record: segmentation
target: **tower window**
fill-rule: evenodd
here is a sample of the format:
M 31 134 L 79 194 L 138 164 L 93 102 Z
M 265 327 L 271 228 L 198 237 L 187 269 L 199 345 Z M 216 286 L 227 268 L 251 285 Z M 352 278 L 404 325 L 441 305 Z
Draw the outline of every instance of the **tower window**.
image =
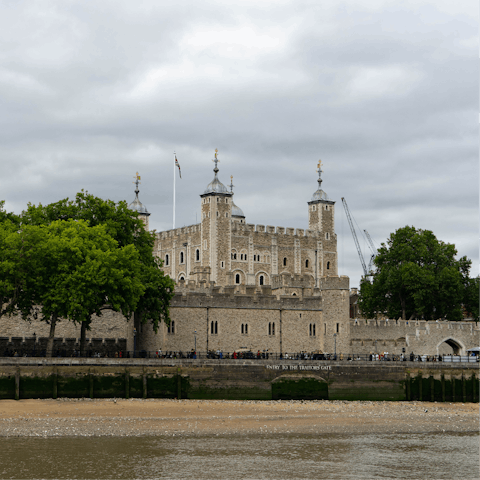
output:
M 221 261 L 221 267 L 222 269 L 226 267 L 225 266 L 224 261 Z
M 316 327 L 314 323 L 313 326 L 313 336 L 316 336 Z
M 287 266 L 287 259 L 288 258 L 284 257 L 283 262 L 283 266 Z
M 325 233 L 327 234 L 325 236 L 327 241 L 329 238 L 329 233 Z
M 310 324 L 309 327 L 309 335 L 312 336 L 312 324 Z
M 235 276 L 235 282 L 236 284 L 240 284 L 240 274 L 237 273 Z
M 241 261 L 242 260 L 244 259 L 244 255 L 242 253 L 240 256 Z
M 308 258 L 305 262 L 305 267 L 308 268 L 309 266 L 309 262 Z
M 196 254 L 195 252 L 196 257 L 196 261 L 200 261 L 200 250 L 198 249 L 196 249 Z
M 264 276 L 262 275 L 260 275 L 259 279 L 259 283 L 262 287 L 264 284 Z
M 330 268 L 330 262 L 327 262 L 327 270 L 331 269 Z
M 248 324 L 245 324 L 245 334 L 248 334 Z
M 219 217 L 219 213 L 217 210 L 216 214 L 217 218 Z
M 271 335 L 272 330 L 271 323 L 269 323 L 268 330 L 268 335 Z
M 175 332 L 175 321 L 173 320 L 171 320 L 170 324 L 167 329 L 167 333 L 170 334 L 174 334 Z
M 167 253 L 165 256 L 165 266 L 169 266 L 169 256 Z
M 325 208 L 325 210 L 328 210 L 328 205 L 326 205 Z
M 272 335 L 275 335 L 275 324 L 273 321 L 272 326 Z
M 184 262 L 184 252 L 180 252 L 180 263 L 183 264 Z
M 217 203 L 219 203 L 220 199 L 221 198 L 217 197 Z
M 339 333 L 340 328 L 340 324 L 338 322 L 336 325 L 336 333 Z
M 316 211 L 316 207 L 314 204 L 312 207 L 312 211 Z
M 226 218 L 228 218 L 228 213 L 225 213 Z

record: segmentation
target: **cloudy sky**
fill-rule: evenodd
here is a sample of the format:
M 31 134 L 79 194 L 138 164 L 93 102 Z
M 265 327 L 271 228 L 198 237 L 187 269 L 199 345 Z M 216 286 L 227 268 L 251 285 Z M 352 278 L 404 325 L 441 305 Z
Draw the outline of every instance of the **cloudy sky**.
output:
M 472 0 L 245 0 L 239 1 L 85 0 L 1 0 L 0 5 L 0 199 L 6 200 L 6 208 L 19 214 L 29 203 L 49 203 L 73 195 L 82 188 L 107 199 L 133 201 L 133 177 L 138 170 L 142 178 L 140 198 L 151 213 L 151 227 L 160 230 L 172 228 L 172 154 L 175 149 L 182 169 L 182 180 L 177 180 L 177 227 L 195 223 L 203 190 L 212 179 L 214 148 L 219 150 L 220 179 L 227 185 L 234 176 L 236 204 L 244 210 L 248 222 L 298 228 L 307 227 L 307 204 L 316 188 L 316 166 L 319 159 L 324 163 L 323 188 L 336 203 L 340 273 L 351 277 L 351 286 L 358 286 L 362 270 L 340 200 L 344 196 L 358 225 L 361 245 L 368 262 L 369 252 L 361 231 L 366 228 L 378 245 L 393 231 L 406 225 L 433 230 L 439 239 L 456 245 L 460 255 L 466 255 L 473 260 L 472 275 L 478 274 L 478 4 Z

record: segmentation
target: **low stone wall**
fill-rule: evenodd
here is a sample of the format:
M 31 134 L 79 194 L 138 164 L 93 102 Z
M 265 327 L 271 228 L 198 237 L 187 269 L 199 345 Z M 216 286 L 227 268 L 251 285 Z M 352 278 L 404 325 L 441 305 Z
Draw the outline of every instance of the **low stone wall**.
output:
M 420 366 L 417 362 L 404 362 L 400 365 L 382 365 L 365 362 L 345 362 L 217 360 L 127 359 L 82 359 L 68 358 L 44 359 L 10 358 L 0 360 L 0 398 L 42 398 L 75 397 L 108 398 L 112 397 L 216 399 L 319 399 L 342 400 L 387 400 L 391 401 L 412 400 L 478 402 L 478 364 L 425 364 Z

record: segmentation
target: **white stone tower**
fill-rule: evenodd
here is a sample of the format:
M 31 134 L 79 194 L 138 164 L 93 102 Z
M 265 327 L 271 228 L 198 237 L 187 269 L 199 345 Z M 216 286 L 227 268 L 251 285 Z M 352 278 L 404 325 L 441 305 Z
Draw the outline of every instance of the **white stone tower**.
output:
M 309 229 L 319 233 L 319 238 L 316 249 L 318 261 L 319 277 L 325 276 L 338 275 L 337 246 L 337 237 L 335 231 L 335 202 L 329 199 L 328 195 L 321 189 L 322 180 L 321 176 L 322 172 L 322 164 L 319 160 L 318 167 L 318 188 L 312 196 L 312 200 L 308 202 L 309 208 Z
M 215 175 L 213 180 L 207 187 L 203 194 L 200 195 L 201 201 L 201 262 L 202 266 L 211 268 L 210 280 L 222 285 L 227 284 L 227 272 L 231 270 L 231 248 L 232 198 L 233 194 L 221 183 L 218 177 L 218 151 L 216 148 L 214 161 L 215 165 L 214 171 Z

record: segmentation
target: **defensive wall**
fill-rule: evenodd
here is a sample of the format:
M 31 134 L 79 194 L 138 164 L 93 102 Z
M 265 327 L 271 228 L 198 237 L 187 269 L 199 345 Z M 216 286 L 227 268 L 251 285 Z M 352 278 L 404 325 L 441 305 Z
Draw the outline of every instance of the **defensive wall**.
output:
M 478 364 L 455 364 L 447 365 L 435 363 L 420 365 L 416 362 L 404 362 L 400 365 L 382 363 L 350 362 L 279 361 L 138 359 L 46 359 L 10 358 L 0 360 L 0 399 L 7 399 L 73 397 L 100 398 L 125 397 L 148 398 L 231 399 L 255 399 L 260 400 L 283 399 L 378 400 L 399 401 L 411 400 L 461 402 L 478 402 Z
M 407 354 L 411 352 L 418 354 L 435 355 L 448 353 L 465 354 L 467 349 L 478 346 L 480 342 L 480 328 L 477 322 L 470 321 L 466 322 L 431 321 L 417 320 L 369 320 L 359 319 L 350 321 L 350 352 L 362 354 L 374 352 L 379 353 L 386 351 L 395 354 L 399 354 L 404 350 Z

